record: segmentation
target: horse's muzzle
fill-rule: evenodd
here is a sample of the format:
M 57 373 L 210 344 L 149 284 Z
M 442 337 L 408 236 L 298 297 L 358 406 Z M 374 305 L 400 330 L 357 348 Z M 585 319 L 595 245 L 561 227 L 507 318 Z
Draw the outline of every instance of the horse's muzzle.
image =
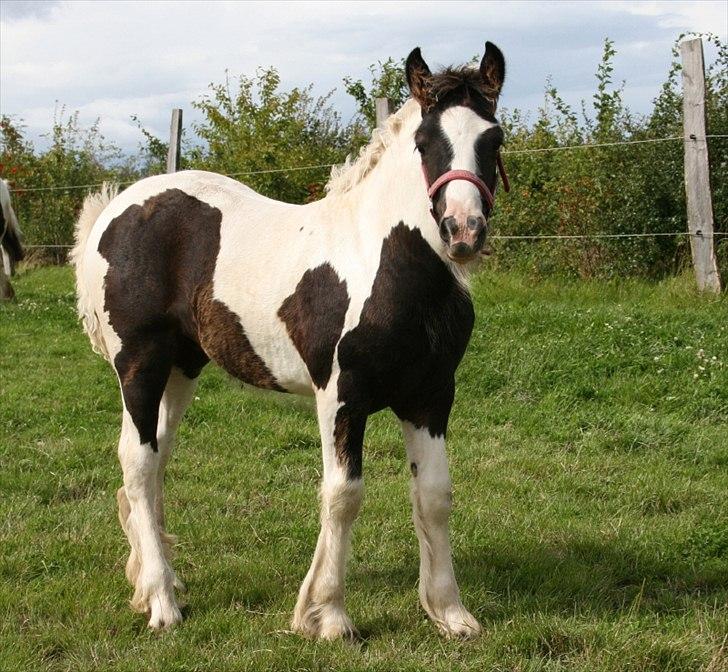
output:
M 455 216 L 447 216 L 442 219 L 439 226 L 441 239 L 447 244 L 447 253 L 449 258 L 459 263 L 467 263 L 477 256 L 483 247 L 486 237 L 486 222 L 483 216 L 468 216 L 465 221 L 459 222 Z

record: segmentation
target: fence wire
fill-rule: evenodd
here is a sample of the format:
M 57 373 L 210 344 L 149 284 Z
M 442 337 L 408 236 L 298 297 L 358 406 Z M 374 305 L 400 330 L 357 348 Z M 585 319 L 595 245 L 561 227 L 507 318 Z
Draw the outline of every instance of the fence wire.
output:
M 696 232 L 680 231 L 676 232 L 651 232 L 611 234 L 607 233 L 585 234 L 530 234 L 518 235 L 496 234 L 488 236 L 490 240 L 536 241 L 543 240 L 584 240 L 644 238 L 655 237 L 692 237 L 706 239 L 728 236 L 728 232 L 715 232 L 711 234 Z M 520 150 L 502 150 L 504 155 L 519 155 L 536 154 L 560 151 L 585 149 L 677 141 L 693 141 L 697 138 L 681 136 L 668 136 L 662 138 L 658 138 L 600 143 L 592 143 Z M 233 177 L 324 169 L 329 169 L 340 164 L 316 164 L 303 166 L 237 172 L 225 174 L 229 177 Z M 62 185 L 43 187 L 14 187 L 15 192 L 31 192 L 99 188 L 104 183 L 93 183 L 78 185 Z M 24 249 L 71 249 L 74 245 L 66 244 L 26 244 Z M 728 134 L 706 134 L 705 139 L 721 139 L 728 138 Z M 114 182 L 120 186 L 127 186 L 139 180 Z
M 703 239 L 708 239 L 728 236 L 728 232 L 715 232 L 708 234 L 696 232 L 679 231 L 681 232 L 650 232 L 615 234 L 604 233 L 586 234 L 544 234 L 514 235 L 498 234 L 488 235 L 488 240 L 549 240 L 604 239 L 643 238 L 652 237 L 670 237 L 674 236 L 693 237 Z M 66 244 L 34 244 L 24 245 L 24 249 L 70 249 L 74 245 Z

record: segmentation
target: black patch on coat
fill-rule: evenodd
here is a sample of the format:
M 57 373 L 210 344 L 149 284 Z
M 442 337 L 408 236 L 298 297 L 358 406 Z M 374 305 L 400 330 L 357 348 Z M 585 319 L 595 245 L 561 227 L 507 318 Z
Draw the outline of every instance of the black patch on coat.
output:
M 390 406 L 400 418 L 420 427 L 426 427 L 432 436 L 444 435 L 454 395 L 454 373 L 465 351 L 474 324 L 474 311 L 469 295 L 417 229 L 410 229 L 400 222 L 382 243 L 380 263 L 369 298 L 364 303 L 358 325 L 344 335 L 339 344 L 338 359 L 341 370 L 338 386 L 338 396 L 350 418 L 362 416 Z M 354 454 L 348 458 L 355 465 L 358 456 Z
M 281 388 L 252 348 L 236 316 L 222 303 L 212 298 L 212 280 L 220 246 L 221 211 L 178 189 L 170 189 L 146 200 L 143 205 L 131 205 L 110 223 L 101 237 L 98 251 L 110 263 L 105 279 L 105 307 L 112 327 L 123 344 L 113 363 L 120 379 L 125 404 L 139 432 L 141 443 L 150 443 L 156 451 L 156 431 L 159 406 L 172 366 L 177 366 L 190 378 L 196 378 L 210 358 L 215 359 L 231 374 L 254 385 L 275 389 Z
M 335 347 L 341 335 L 349 302 L 349 298 L 345 281 L 341 281 L 330 264 L 325 263 L 304 273 L 293 294 L 286 298 L 278 311 L 278 315 L 285 324 L 290 337 L 306 365 L 316 388 L 325 389 L 331 376 Z
M 334 444 L 338 462 L 347 466 L 347 478 L 352 479 L 361 478 L 362 472 L 362 462 L 363 442 L 367 415 L 352 405 L 344 405 L 338 409 L 335 420 L 334 435 Z
M 477 140 L 475 146 L 475 152 L 478 168 L 477 172 L 487 185 L 494 195 L 497 182 L 497 156 L 503 143 L 504 135 L 502 128 L 499 126 L 495 126 L 488 129 L 481 134 Z M 483 201 L 483 212 L 488 214 L 488 205 Z
M 439 177 L 451 168 L 453 157 L 452 148 L 440 125 L 441 112 L 434 112 L 424 116 L 422 121 L 415 134 L 415 145 L 421 156 L 423 168 L 427 181 L 431 184 Z M 445 211 L 444 187 L 436 195 L 433 205 L 439 219 Z

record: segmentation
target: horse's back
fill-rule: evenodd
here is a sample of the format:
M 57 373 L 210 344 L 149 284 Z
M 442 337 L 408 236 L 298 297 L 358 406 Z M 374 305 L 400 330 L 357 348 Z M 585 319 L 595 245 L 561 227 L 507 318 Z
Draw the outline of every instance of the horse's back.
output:
M 207 171 L 191 170 L 174 173 L 151 176 L 138 181 L 127 188 L 114 198 L 97 222 L 97 226 L 103 227 L 112 219 L 120 214 L 127 208 L 133 205 L 140 205 L 156 198 L 170 190 L 178 190 L 209 204 L 217 207 L 229 205 L 238 208 L 253 208 L 262 206 L 267 208 L 290 207 L 285 204 L 266 197 L 244 184 L 226 176 Z

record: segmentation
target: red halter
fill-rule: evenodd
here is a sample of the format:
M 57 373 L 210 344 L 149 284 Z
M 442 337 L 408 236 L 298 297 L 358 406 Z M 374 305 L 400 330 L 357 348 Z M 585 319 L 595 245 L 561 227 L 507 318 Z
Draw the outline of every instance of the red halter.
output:
M 473 184 L 478 190 L 488 207 L 489 211 L 494 207 L 495 186 L 492 192 L 482 179 L 472 172 L 465 170 L 451 170 L 446 172 L 439 177 L 431 184 L 424 164 L 423 162 L 422 169 L 428 189 L 428 196 L 431 202 L 430 212 L 437 223 L 437 219 L 432 204 L 439 190 L 446 184 L 452 181 L 459 180 L 467 181 Z M 497 155 L 497 170 L 500 175 L 503 182 L 503 187 L 506 192 L 510 192 L 510 183 L 499 151 Z

